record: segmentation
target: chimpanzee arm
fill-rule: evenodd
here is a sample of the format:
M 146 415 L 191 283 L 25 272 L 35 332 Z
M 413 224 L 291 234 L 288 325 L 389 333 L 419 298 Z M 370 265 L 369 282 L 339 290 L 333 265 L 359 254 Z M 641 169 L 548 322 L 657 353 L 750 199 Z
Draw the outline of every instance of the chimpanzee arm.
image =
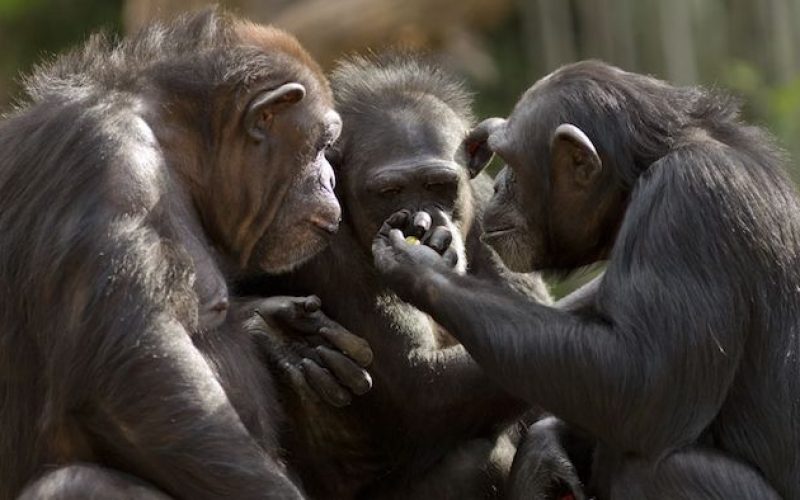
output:
M 528 405 L 501 388 L 482 371 L 462 345 L 441 346 L 432 333 L 433 323 L 416 309 L 402 302 L 375 277 L 373 269 L 362 262 L 363 252 L 345 225 L 335 237 L 337 241 L 290 278 L 272 277 L 259 283 L 256 292 L 304 294 L 313 292 L 319 296 L 324 313 L 366 340 L 374 354 L 374 361 L 369 367 L 375 386 L 369 397 L 380 399 L 383 406 L 389 408 L 410 428 L 418 429 L 417 442 L 425 442 L 424 435 L 428 434 L 440 441 L 443 430 L 447 430 L 446 435 L 458 436 L 454 426 L 475 430 L 492 429 L 521 414 Z M 348 283 L 345 294 L 341 283 Z M 246 288 L 249 293 L 254 293 L 254 289 Z M 360 274 L 365 268 L 369 274 Z
M 520 416 L 529 405 L 513 392 L 509 391 L 486 374 L 470 355 L 462 344 L 445 348 L 421 348 L 411 352 L 408 357 L 410 368 L 406 372 L 409 376 L 408 394 L 415 394 L 415 412 L 407 417 L 410 422 L 417 422 L 419 428 L 434 435 L 446 429 L 462 428 L 493 429 L 498 430 Z
M 137 475 L 179 498 L 300 498 L 300 494 L 278 466 L 251 438 L 205 359 L 195 347 L 185 326 L 187 307 L 191 307 L 191 289 L 184 270 L 187 262 L 153 231 L 135 220 L 115 221 L 100 229 L 115 243 L 99 251 L 92 232 L 81 236 L 86 244 L 74 244 L 74 264 L 66 288 L 76 290 L 62 299 L 69 312 L 66 331 L 51 340 L 47 364 L 53 385 L 54 401 L 65 404 L 64 413 L 76 412 L 80 427 L 85 429 L 94 450 L 108 464 Z
M 408 354 L 402 357 L 387 351 L 383 357 L 384 364 L 394 364 L 392 372 L 404 375 L 394 380 L 394 384 L 405 388 L 405 394 L 414 394 L 415 405 L 406 412 L 405 419 L 408 424 L 415 424 L 421 433 L 429 433 L 433 436 L 440 436 L 449 432 L 454 435 L 462 435 L 453 429 L 496 430 L 520 415 L 528 405 L 505 390 L 484 373 L 461 344 L 449 345 L 440 341 L 451 337 L 451 333 L 443 330 L 441 326 L 423 317 L 417 320 L 421 332 L 413 335 L 414 326 L 406 326 L 406 335 L 392 335 L 380 341 L 381 347 Z M 448 236 L 447 226 L 418 227 L 418 214 L 412 214 L 411 232 L 437 251 L 449 265 L 458 268 L 458 252 Z M 394 318 L 402 318 L 406 321 L 421 316 L 419 312 L 392 297 L 386 300 L 382 312 Z M 387 293 L 384 289 L 380 295 L 386 297 Z M 506 287 L 506 283 L 502 281 L 500 286 Z
M 676 210 L 675 206 L 692 206 L 685 197 L 698 195 L 685 186 L 675 186 L 660 177 L 677 174 L 676 169 L 653 166 L 650 179 L 641 179 L 630 205 L 635 206 L 637 196 L 647 201 L 640 212 L 629 210 L 598 296 L 599 314 L 585 318 L 520 299 L 512 293 L 449 271 L 434 252 L 420 246 L 408 246 L 398 231 L 384 225 L 373 247 L 377 266 L 402 297 L 433 316 L 459 339 L 485 371 L 510 392 L 545 407 L 559 417 L 625 449 L 650 453 L 694 440 L 718 412 L 738 365 L 744 343 L 742 322 L 750 321 L 744 312 L 735 316 L 732 311 L 748 311 L 746 299 L 735 295 L 736 285 L 730 281 L 736 263 L 724 257 L 735 246 L 711 232 L 706 220 L 687 210 Z

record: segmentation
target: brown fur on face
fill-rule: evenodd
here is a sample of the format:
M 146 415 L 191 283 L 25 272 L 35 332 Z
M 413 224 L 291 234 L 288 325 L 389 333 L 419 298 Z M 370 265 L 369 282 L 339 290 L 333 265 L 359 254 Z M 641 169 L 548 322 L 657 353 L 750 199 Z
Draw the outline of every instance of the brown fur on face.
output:
M 332 174 L 321 152 L 336 134 L 338 116 L 333 110 L 331 89 L 319 66 L 292 35 L 271 26 L 264 26 L 224 16 L 215 30 L 225 44 L 196 51 L 180 70 L 160 76 L 164 89 L 155 99 L 168 101 L 170 106 L 154 106 L 149 120 L 170 162 L 187 183 L 204 229 L 235 267 L 279 272 L 290 268 L 321 250 L 326 245 L 328 229 L 338 224 L 339 208 L 332 191 Z M 256 141 L 245 130 L 244 117 L 257 98 L 288 83 L 302 85 L 304 96 L 296 102 L 276 105 L 263 111 L 264 136 Z M 213 70 L 191 74 L 206 62 Z M 191 83 L 186 85 L 186 73 L 191 75 Z

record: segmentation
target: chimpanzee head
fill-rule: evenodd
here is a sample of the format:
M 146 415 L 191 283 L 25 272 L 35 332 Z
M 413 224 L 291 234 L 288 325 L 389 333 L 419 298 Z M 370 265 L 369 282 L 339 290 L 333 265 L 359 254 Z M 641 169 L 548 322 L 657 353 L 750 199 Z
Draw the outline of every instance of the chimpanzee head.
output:
M 329 235 L 337 230 L 340 218 L 340 208 L 333 192 L 335 176 L 323 152 L 338 137 L 341 126 L 327 81 L 317 65 L 293 37 L 279 30 L 229 18 L 211 11 L 212 21 L 198 17 L 179 29 L 198 31 L 186 37 L 195 40 L 192 51 L 186 51 L 182 59 L 173 57 L 168 66 L 152 68 L 159 93 L 152 108 L 157 115 L 151 122 L 170 161 L 184 178 L 205 228 L 213 243 L 242 267 L 259 268 L 268 272 L 282 272 L 294 267 L 322 249 Z
M 341 63 L 332 78 L 336 102 L 344 123 L 342 136 L 330 155 L 339 183 L 337 190 L 344 209 L 344 216 L 362 245 L 368 253 L 372 240 L 386 218 L 400 209 L 431 212 L 434 225 L 448 225 L 455 231 L 454 246 L 463 248 L 462 235 L 466 234 L 474 217 L 470 176 L 464 165 L 462 142 L 471 125 L 470 98 L 461 83 L 441 70 L 409 55 L 390 55 L 377 58 L 356 57 Z
M 470 133 L 467 142 L 471 170 L 481 170 L 495 152 L 506 164 L 495 180 L 495 194 L 485 214 L 483 239 L 496 250 L 511 269 L 520 272 L 545 269 L 567 271 L 607 257 L 622 219 L 630 192 L 638 176 L 652 163 L 668 152 L 670 132 L 680 126 L 680 113 L 675 107 L 692 100 L 693 93 L 686 89 L 677 89 L 655 79 L 629 73 L 599 62 L 589 61 L 564 67 L 539 81 L 525 93 L 507 120 L 494 118 L 484 121 Z

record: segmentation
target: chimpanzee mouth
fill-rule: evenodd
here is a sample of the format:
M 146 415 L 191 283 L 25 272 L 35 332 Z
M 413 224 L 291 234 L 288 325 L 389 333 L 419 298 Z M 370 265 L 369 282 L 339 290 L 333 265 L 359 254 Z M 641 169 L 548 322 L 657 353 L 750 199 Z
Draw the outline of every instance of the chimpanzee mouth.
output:
M 337 233 L 339 228 L 339 221 L 331 222 L 320 220 L 314 220 L 309 222 L 309 226 L 315 234 L 322 237 L 327 240 Z

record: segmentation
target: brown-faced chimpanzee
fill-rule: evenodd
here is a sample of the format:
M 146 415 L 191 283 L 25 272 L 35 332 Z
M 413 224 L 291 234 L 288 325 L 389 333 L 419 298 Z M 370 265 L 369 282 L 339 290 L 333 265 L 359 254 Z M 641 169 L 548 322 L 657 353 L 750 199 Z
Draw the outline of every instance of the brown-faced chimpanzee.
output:
M 471 138 L 500 156 L 507 164 L 485 218 L 485 237 L 513 270 L 551 269 L 565 271 L 605 258 L 609 264 L 591 305 L 571 314 L 522 299 L 506 289 L 454 272 L 426 245 L 409 246 L 398 229 L 409 223 L 408 217 L 394 216 L 381 230 L 373 245 L 376 267 L 401 297 L 422 308 L 458 338 L 490 377 L 512 394 L 541 405 L 569 424 L 596 438 L 594 493 L 600 498 L 800 498 L 800 214 L 798 195 L 784 172 L 782 156 L 764 131 L 740 122 L 736 103 L 702 89 L 679 87 L 596 62 L 584 62 L 562 68 L 534 85 L 522 98 L 507 121 L 486 122 Z
M 337 137 L 341 125 L 324 75 L 291 35 L 228 17 L 212 10 L 151 27 L 117 45 L 98 35 L 82 47 L 39 68 L 26 82 L 27 99 L 0 124 L 0 417 L 0 499 L 13 498 L 35 475 L 60 466 L 26 491 L 29 498 L 92 495 L 104 498 L 143 494 L 123 472 L 137 476 L 178 498 L 298 498 L 300 494 L 276 457 L 276 433 L 280 415 L 266 366 L 228 298 L 227 280 L 244 272 L 284 272 L 321 250 L 339 222 L 340 208 L 333 194 L 333 172 L 323 152 Z M 310 317 L 316 312 L 315 299 L 277 299 L 242 306 L 268 317 L 277 310 L 299 303 Z
M 471 103 L 461 81 L 412 55 L 391 55 L 349 59 L 340 65 L 331 78 L 337 107 L 343 118 L 343 135 L 328 153 L 337 175 L 337 194 L 343 206 L 343 225 L 325 251 L 289 275 L 254 284 L 273 291 L 282 287 L 290 294 L 317 294 L 327 315 L 366 338 L 375 354 L 371 369 L 374 385 L 371 393 L 351 401 L 345 389 L 331 383 L 328 398 L 345 408 L 335 408 L 290 396 L 291 415 L 306 414 L 303 421 L 296 420 L 285 444 L 290 464 L 302 479 L 309 494 L 316 498 L 488 498 L 498 495 L 497 488 L 509 466 L 515 448 L 503 438 L 494 446 L 499 432 L 527 408 L 487 379 L 462 346 L 426 314 L 397 299 L 374 269 L 371 253 L 372 238 L 386 218 L 400 208 L 418 213 L 416 237 L 428 231 L 428 243 L 444 253 L 457 268 L 549 303 L 549 296 L 539 275 L 516 275 L 504 268 L 498 258 L 480 242 L 482 211 L 491 194 L 491 180 L 483 174 L 471 182 L 462 145 L 472 123 Z

